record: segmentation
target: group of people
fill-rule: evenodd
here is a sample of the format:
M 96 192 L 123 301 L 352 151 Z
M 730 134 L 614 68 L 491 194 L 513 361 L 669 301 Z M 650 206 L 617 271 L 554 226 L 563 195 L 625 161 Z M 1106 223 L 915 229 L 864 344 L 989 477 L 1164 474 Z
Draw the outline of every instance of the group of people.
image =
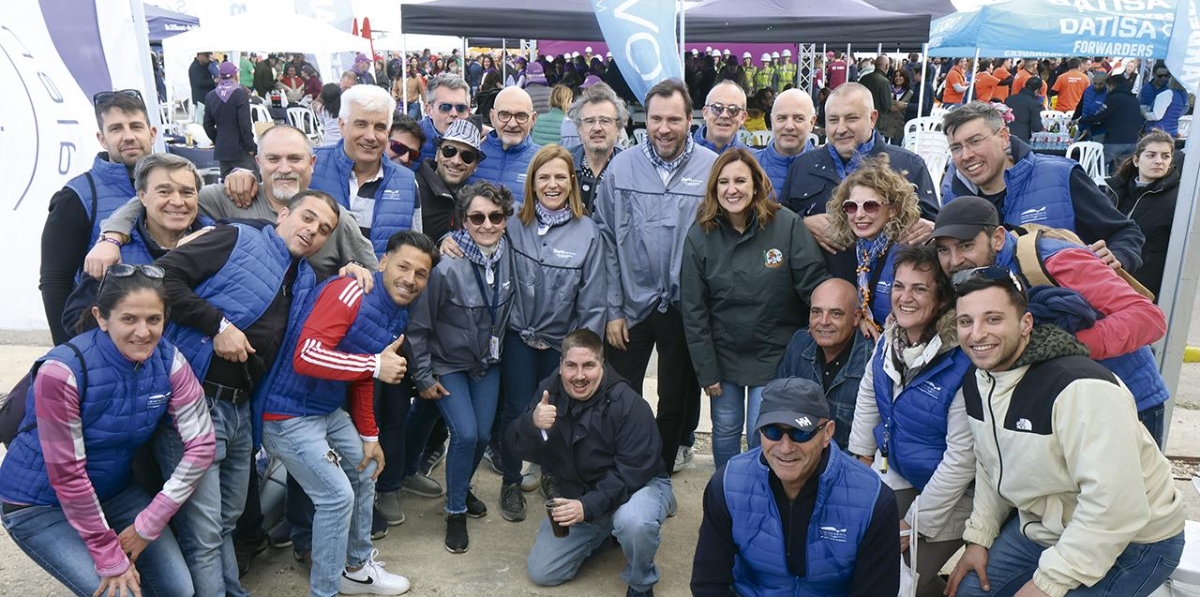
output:
M 1183 547 L 1183 506 L 1160 448 L 1167 391 L 1148 347 L 1165 333 L 1165 317 L 1134 277 L 1162 258 L 1128 214 L 1168 210 L 1162 186 L 1125 172 L 1133 205 L 1118 209 L 1072 161 L 1033 153 L 1007 130 L 1002 109 L 973 101 L 947 114 L 944 127 L 953 160 L 940 200 L 921 157 L 882 141 L 872 89 L 858 83 L 840 84 L 822 104 L 827 144 L 810 142 L 818 108 L 802 89 L 783 90 L 771 105 L 772 142 L 753 152 L 738 141 L 748 104 L 743 86 L 722 80 L 704 95 L 703 125 L 692 133 L 693 96 L 684 80 L 662 80 L 645 97 L 647 141 L 620 150 L 629 110 L 614 88 L 599 81 L 557 105 L 577 133 L 578 147 L 533 142 L 542 115 L 528 84 L 503 87 L 492 99 L 487 133 L 470 118 L 471 83 L 451 72 L 425 80 L 421 120 L 396 115 L 396 99 L 378 84 L 350 84 L 337 97 L 338 142 L 314 148 L 301 130 L 278 124 L 258 136 L 254 171 L 234 167 L 221 183 L 205 186 L 190 161 L 151 152 L 155 133 L 139 93 L 125 90 L 94 96 L 102 154 L 52 198 L 43 236 L 41 289 L 56 347 L 35 364 L 23 422 L 0 469 L 0 519 L 22 550 L 78 595 L 139 589 L 146 594 L 244 595 L 240 580 L 265 532 L 252 459 L 260 445 L 289 471 L 287 521 L 296 558 L 310 567 L 310 594 L 402 594 L 411 583 L 378 563 L 372 541 L 404 521 L 401 493 L 445 499 L 445 549 L 454 554 L 470 550 L 469 520 L 489 510 L 470 482 L 485 459 L 504 476 L 498 501 L 504 520 L 524 520 L 528 490 L 555 500 L 526 560 L 530 582 L 551 587 L 571 580 L 588 557 L 614 536 L 625 554 L 628 595 L 653 595 L 662 525 L 678 511 L 670 476 L 690 458 L 703 395 L 712 405 L 715 472 L 705 492 L 700 528 L 690 583 L 695 594 L 896 595 L 901 557 L 916 543 L 920 595 L 1147 594 L 1170 575 Z M 1170 151 L 1150 137 L 1131 163 L 1168 179 L 1174 172 Z M 642 398 L 649 359 L 658 353 L 657 410 Z M 968 550 L 946 583 L 936 572 L 965 541 Z M 445 458 L 445 486 L 429 474 Z

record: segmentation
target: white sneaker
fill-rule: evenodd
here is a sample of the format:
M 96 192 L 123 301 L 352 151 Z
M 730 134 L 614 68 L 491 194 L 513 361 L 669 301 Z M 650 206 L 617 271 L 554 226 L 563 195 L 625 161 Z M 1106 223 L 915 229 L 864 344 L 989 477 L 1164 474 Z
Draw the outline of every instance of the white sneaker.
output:
M 675 471 L 677 471 L 693 460 L 694 456 L 694 451 L 692 447 L 686 446 L 679 446 L 673 469 Z
M 351 595 L 363 594 L 386 595 L 390 596 L 403 594 L 409 590 L 410 586 L 409 580 L 403 576 L 390 573 L 383 568 L 383 563 L 375 559 L 378 554 L 378 550 L 372 550 L 371 555 L 359 570 L 352 572 L 344 569 L 340 582 L 339 593 Z

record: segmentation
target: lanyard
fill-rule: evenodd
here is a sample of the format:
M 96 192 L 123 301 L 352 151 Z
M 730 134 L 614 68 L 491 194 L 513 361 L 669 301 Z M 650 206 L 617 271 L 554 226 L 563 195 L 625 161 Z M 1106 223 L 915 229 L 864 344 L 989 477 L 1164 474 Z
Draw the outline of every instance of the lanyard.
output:
M 487 293 L 486 286 L 479 272 L 479 267 L 472 264 L 472 269 L 481 294 L 489 313 L 491 324 L 491 329 L 494 333 L 496 322 L 496 314 L 498 309 L 500 281 L 498 279 L 493 288 L 493 295 L 490 304 L 487 299 Z

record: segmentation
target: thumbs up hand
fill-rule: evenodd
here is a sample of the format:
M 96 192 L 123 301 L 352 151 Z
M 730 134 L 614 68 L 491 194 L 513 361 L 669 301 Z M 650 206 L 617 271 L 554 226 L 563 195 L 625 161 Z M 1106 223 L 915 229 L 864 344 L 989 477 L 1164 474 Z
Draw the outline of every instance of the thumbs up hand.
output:
M 548 391 L 544 391 L 541 400 L 536 406 L 533 412 L 533 423 L 536 428 L 544 430 L 548 430 L 552 428 L 557 416 L 557 408 L 551 403 Z
M 400 348 L 406 339 L 402 333 L 396 340 L 383 349 L 378 356 L 380 366 L 377 378 L 384 383 L 393 384 L 399 383 L 407 372 L 407 360 L 400 355 Z

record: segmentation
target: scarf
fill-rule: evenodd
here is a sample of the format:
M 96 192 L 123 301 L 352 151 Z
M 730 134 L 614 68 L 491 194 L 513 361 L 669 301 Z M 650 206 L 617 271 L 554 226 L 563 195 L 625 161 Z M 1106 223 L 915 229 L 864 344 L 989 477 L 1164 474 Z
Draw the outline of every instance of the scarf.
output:
M 538 222 L 539 222 L 538 231 L 539 236 L 544 235 L 552 228 L 565 224 L 573 219 L 574 215 L 568 205 L 558 210 L 550 210 L 546 208 L 539 202 L 535 202 L 535 211 Z
M 502 236 L 497 244 L 494 252 L 489 256 L 485 256 L 483 252 L 465 229 L 458 229 L 451 234 L 469 261 L 485 269 L 485 279 L 489 285 L 493 284 L 495 279 L 495 268 L 504 252 L 506 239 Z
M 659 157 L 654 148 L 654 144 L 650 142 L 641 144 L 642 149 L 656 169 L 664 170 L 669 173 L 673 173 L 681 167 L 692 153 L 695 147 L 695 143 L 690 133 L 686 138 L 685 148 L 681 155 L 672 161 L 668 162 Z
M 870 139 L 856 147 L 849 160 L 844 163 L 842 158 L 832 143 L 827 143 L 826 146 L 833 158 L 833 162 L 840 180 L 844 180 L 849 175 L 861 167 L 863 163 L 875 146 L 876 136 L 874 132 Z
M 857 271 L 857 284 L 860 304 L 864 317 L 879 327 L 880 322 L 875 322 L 870 307 L 872 289 L 870 285 L 872 266 L 884 267 L 885 263 L 879 262 L 881 257 L 885 256 L 891 245 L 891 241 L 885 234 L 881 234 L 873 240 L 861 239 L 856 240 Z
M 240 87 L 238 80 L 234 78 L 228 79 L 221 79 L 218 83 L 215 90 L 221 102 L 227 102 L 234 91 Z

